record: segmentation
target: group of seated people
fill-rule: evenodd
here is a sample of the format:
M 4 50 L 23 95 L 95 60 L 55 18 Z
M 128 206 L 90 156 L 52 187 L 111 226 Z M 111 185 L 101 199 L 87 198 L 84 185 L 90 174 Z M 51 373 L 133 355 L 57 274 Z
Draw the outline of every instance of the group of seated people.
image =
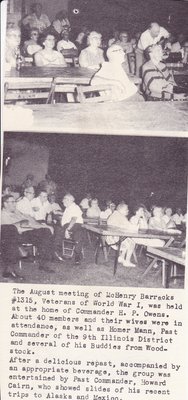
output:
M 77 37 L 70 38 L 71 32 L 71 27 L 70 22 L 66 13 L 61 10 L 56 16 L 55 20 L 51 23 L 46 15 L 42 13 L 42 7 L 40 3 L 35 3 L 32 7 L 32 13 L 24 18 L 21 22 L 22 30 L 24 29 L 28 36 L 25 41 L 21 36 L 21 31 L 19 27 L 8 27 L 6 37 L 6 68 L 15 67 L 24 61 L 24 57 L 30 57 L 34 65 L 46 67 L 59 66 L 64 67 L 70 65 L 68 59 L 75 60 L 74 65 L 89 68 L 94 70 L 91 85 L 99 83 L 108 84 L 112 86 L 112 100 L 123 100 L 128 99 L 132 101 L 166 99 L 164 100 L 184 98 L 187 93 L 184 88 L 178 89 L 172 74 L 165 64 L 167 61 L 180 60 L 184 65 L 188 64 L 188 41 L 182 33 L 176 37 L 170 33 L 156 22 L 152 22 L 148 28 L 144 32 L 135 34 L 135 37 L 131 38 L 126 30 L 122 31 L 114 30 L 112 36 L 107 38 L 103 39 L 101 33 L 94 30 L 89 30 L 85 25 Z M 139 88 L 135 84 L 134 76 L 140 77 Z M 184 94 L 181 97 L 180 92 Z
M 54 272 L 50 267 L 50 262 L 54 261 L 63 262 L 65 258 L 62 251 L 62 241 L 71 239 L 74 243 L 75 247 L 74 251 L 75 261 L 75 265 L 80 265 L 82 258 L 82 254 L 84 238 L 84 230 L 82 226 L 84 222 L 89 223 L 91 222 L 104 224 L 116 228 L 122 228 L 130 232 L 138 232 L 139 229 L 151 229 L 159 231 L 163 231 L 181 233 L 182 229 L 185 229 L 186 221 L 186 217 L 179 207 L 174 214 L 171 207 L 163 208 L 157 205 L 153 206 L 149 211 L 144 204 L 140 204 L 130 213 L 128 206 L 123 200 L 117 205 L 111 200 L 106 201 L 105 206 L 101 207 L 97 199 L 92 197 L 89 193 L 77 205 L 73 195 L 69 193 L 65 194 L 61 202 L 56 201 L 57 186 L 54 181 L 47 175 L 45 179 L 38 185 L 37 192 L 37 196 L 32 181 L 32 175 L 28 175 L 22 186 L 22 195 L 18 197 L 16 192 L 11 192 L 11 187 L 7 185 L 3 190 L 1 220 L 1 253 L 5 268 L 4 267 L 3 277 L 13 279 L 23 279 L 17 272 L 17 264 L 19 260 L 24 254 L 25 249 L 23 245 L 29 243 L 36 247 L 38 252 L 39 269 L 49 273 Z M 163 247 L 165 243 L 160 239 L 155 239 L 127 238 L 122 242 L 118 261 L 126 267 L 134 267 L 135 265 L 131 260 L 136 244 Z M 113 248 L 117 249 L 117 243 L 119 239 L 117 236 L 106 236 L 106 243 Z

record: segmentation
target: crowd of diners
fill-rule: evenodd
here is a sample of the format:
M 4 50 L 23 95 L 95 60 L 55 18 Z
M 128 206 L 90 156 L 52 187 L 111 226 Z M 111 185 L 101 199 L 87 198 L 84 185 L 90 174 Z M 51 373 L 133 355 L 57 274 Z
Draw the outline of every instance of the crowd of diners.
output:
M 137 232 L 142 229 L 151 229 L 157 232 L 182 233 L 186 228 L 186 215 L 179 206 L 176 210 L 168 205 L 153 204 L 150 208 L 138 203 L 135 207 L 129 207 L 125 199 L 115 203 L 110 198 L 102 203 L 88 192 L 80 201 L 76 201 L 73 193 L 66 193 L 60 197 L 58 193 L 60 188 L 48 174 L 35 188 L 33 175 L 28 175 L 20 187 L 20 193 L 7 184 L 3 186 L 2 197 L 1 226 L 1 254 L 4 265 L 3 277 L 11 280 L 24 279 L 18 272 L 17 266 L 20 258 L 27 255 L 25 244 L 31 244 L 37 248 L 39 270 L 49 273 L 55 272 L 51 267 L 52 263 L 63 262 L 67 260 L 62 251 L 62 244 L 64 240 L 73 241 L 75 247 L 74 252 L 74 264 L 79 266 L 82 262 L 83 248 L 86 242 L 84 223 L 108 226 L 115 228 L 121 228 L 129 232 Z M 132 257 L 136 245 L 163 247 L 165 242 L 159 238 L 154 239 L 128 238 L 122 241 L 118 262 L 127 268 L 136 266 L 133 262 Z M 106 236 L 106 243 L 114 249 L 117 249 L 118 235 Z
M 65 11 L 59 11 L 53 22 L 48 17 L 43 11 L 41 3 L 34 3 L 31 7 L 31 13 L 22 19 L 19 27 L 14 26 L 9 23 L 6 34 L 6 70 L 25 64 L 28 57 L 32 65 L 45 67 L 62 66 L 71 66 L 67 61 L 68 55 L 75 59 L 78 66 L 93 69 L 93 77 L 90 85 L 109 83 L 112 87 L 112 100 L 124 100 L 128 99 L 132 101 L 157 100 L 170 100 L 173 94 L 174 99 L 185 98 L 187 94 L 186 88 L 177 86 L 171 71 L 167 66 L 167 62 L 171 63 L 178 62 L 188 66 L 188 37 L 181 32 L 177 34 L 170 32 L 154 20 L 143 32 L 137 32 L 133 37 L 125 28 L 119 32 L 118 27 L 114 27 L 109 37 L 103 37 L 101 33 L 86 25 L 81 28 L 77 35 L 73 34 L 74 28 L 70 23 L 68 16 Z M 134 76 L 140 77 L 140 85 L 135 85 Z

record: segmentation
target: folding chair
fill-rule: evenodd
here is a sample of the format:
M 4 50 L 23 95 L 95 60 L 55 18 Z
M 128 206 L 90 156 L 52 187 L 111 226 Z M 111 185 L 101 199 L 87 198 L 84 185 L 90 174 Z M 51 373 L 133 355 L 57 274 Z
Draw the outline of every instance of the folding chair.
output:
M 70 239 L 64 239 L 62 243 L 62 254 L 63 256 L 71 259 L 73 257 L 76 244 L 76 242 L 74 240 Z M 84 259 L 84 250 L 82 246 L 82 255 Z
M 93 86 L 78 86 L 77 89 L 77 98 L 78 102 L 83 103 L 91 103 L 108 102 L 112 101 L 112 86 L 108 85 L 95 85 Z
M 52 81 L 50 95 L 50 100 L 53 104 L 61 102 L 69 102 L 74 103 L 76 100 L 76 90 L 77 86 L 73 84 L 63 84 L 61 78 L 54 78 Z
M 37 249 L 36 246 L 31 243 L 22 243 L 22 247 L 26 248 L 26 250 L 30 250 L 31 252 L 32 257 L 33 255 L 33 263 L 36 264 Z M 22 269 L 22 257 L 19 261 L 19 268 Z M 27 257 L 26 258 L 27 260 Z

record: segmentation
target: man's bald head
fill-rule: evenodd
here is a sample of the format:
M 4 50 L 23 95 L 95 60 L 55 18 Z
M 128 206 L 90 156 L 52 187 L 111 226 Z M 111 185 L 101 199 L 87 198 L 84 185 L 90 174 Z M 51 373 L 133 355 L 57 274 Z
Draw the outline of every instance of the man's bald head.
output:
M 158 36 L 160 32 L 160 25 L 158 23 L 154 22 L 153 21 L 150 25 L 149 29 L 150 31 L 151 36 L 154 38 Z
M 109 62 L 113 62 L 115 61 L 121 63 L 123 63 L 124 59 L 124 52 L 121 46 L 116 44 L 112 44 L 108 49 L 106 54 L 109 61 Z
M 69 207 L 73 202 L 74 204 L 75 199 L 73 195 L 69 193 L 67 193 L 63 198 L 63 204 L 65 207 Z

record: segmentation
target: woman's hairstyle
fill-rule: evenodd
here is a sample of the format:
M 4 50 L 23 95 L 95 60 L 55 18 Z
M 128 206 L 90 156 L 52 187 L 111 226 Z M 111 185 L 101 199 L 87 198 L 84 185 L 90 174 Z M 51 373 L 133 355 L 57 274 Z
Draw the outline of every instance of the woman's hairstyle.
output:
M 67 12 L 63 10 L 59 11 L 55 16 L 55 20 L 60 20 L 61 21 L 66 18 L 67 18 Z
M 96 37 L 99 38 L 103 37 L 102 36 L 101 33 L 95 32 L 97 31 L 93 31 L 88 35 L 87 42 L 89 46 L 90 44 L 92 39 Z
M 44 42 L 47 38 L 49 36 L 53 36 L 56 43 L 56 38 L 54 34 L 50 32 L 47 32 L 41 36 L 40 39 L 40 43 L 44 48 Z

